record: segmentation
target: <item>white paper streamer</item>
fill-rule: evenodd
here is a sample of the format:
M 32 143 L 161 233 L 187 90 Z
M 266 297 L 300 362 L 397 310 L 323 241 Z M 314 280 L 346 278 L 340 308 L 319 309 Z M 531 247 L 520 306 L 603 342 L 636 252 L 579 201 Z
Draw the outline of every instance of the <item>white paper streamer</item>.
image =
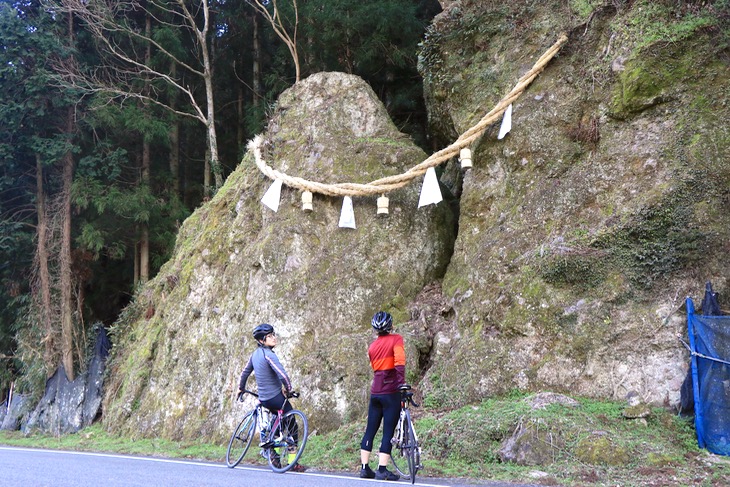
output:
M 426 205 L 438 203 L 443 200 L 438 181 L 434 167 L 429 167 L 426 172 L 421 191 L 418 206 L 419 208 Z
M 275 212 L 277 212 L 279 207 L 281 190 L 282 186 L 282 180 L 277 179 L 269 188 L 264 195 L 261 200 L 261 202 Z
M 352 200 L 348 195 L 343 198 L 343 203 L 340 216 L 339 223 L 339 227 L 344 228 L 349 228 L 356 229 L 355 219 Z
M 503 114 L 502 122 L 498 136 L 498 140 L 503 139 L 506 134 L 511 131 L 512 125 L 512 104 L 510 104 Z

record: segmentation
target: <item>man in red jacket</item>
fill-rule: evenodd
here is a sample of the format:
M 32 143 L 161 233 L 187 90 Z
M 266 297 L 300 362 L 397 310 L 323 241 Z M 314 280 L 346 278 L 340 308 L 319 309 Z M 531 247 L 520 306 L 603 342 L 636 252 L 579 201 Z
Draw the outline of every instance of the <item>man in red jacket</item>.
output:
M 392 332 L 392 317 L 388 312 L 379 311 L 373 316 L 371 324 L 378 335 L 368 350 L 371 366 L 374 371 L 366 430 L 361 441 L 361 464 L 360 477 L 395 481 L 400 477 L 386 468 L 390 460 L 392 448 L 391 440 L 400 414 L 400 397 L 399 386 L 405 384 L 405 350 L 402 336 Z M 381 420 L 383 424 L 383 434 L 379 452 L 378 471 L 373 471 L 368 464 L 374 438 L 380 426 Z

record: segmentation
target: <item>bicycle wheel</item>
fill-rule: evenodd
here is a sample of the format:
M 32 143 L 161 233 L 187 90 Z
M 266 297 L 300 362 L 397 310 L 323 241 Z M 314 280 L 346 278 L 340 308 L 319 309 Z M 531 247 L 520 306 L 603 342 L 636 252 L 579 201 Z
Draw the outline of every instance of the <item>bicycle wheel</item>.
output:
M 257 434 L 256 426 L 257 424 L 257 415 L 255 409 L 248 413 L 238 425 L 234 431 L 230 439 L 226 455 L 226 463 L 229 468 L 233 468 L 240 463 L 247 452 L 251 444 L 253 439 Z
M 410 479 L 412 484 L 415 482 L 416 473 L 420 466 L 420 451 L 410 417 L 410 414 L 407 413 L 407 433 L 405 436 L 406 445 L 404 447 L 405 454 L 408 466 Z
M 408 468 L 407 470 L 406 450 L 405 445 L 408 435 L 408 426 L 407 422 L 403 420 L 398 421 L 392 442 L 396 451 L 391 451 L 391 460 L 397 473 L 405 480 L 411 479 Z
M 308 437 L 308 422 L 306 416 L 300 410 L 291 410 L 282 416 L 282 421 L 272 433 L 273 446 L 268 449 L 268 456 L 269 464 L 272 470 L 277 473 L 283 473 L 294 467 L 298 462 L 305 448 Z

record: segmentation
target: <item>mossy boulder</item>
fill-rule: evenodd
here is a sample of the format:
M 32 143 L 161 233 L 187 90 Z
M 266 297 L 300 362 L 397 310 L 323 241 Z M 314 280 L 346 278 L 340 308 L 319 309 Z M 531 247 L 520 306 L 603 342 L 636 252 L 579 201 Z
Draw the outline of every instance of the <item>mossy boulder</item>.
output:
M 411 317 L 406 305 L 429 283 L 440 279 L 447 266 L 455 235 L 455 221 L 448 203 L 418 209 L 420 181 L 390 193 L 390 217 L 377 218 L 375 196 L 353 196 L 356 229 L 338 228 L 342 198 L 315 194 L 313 212 L 301 211 L 300 191 L 284 187 L 277 213 L 260 203 L 271 182 L 255 165 L 252 153 L 248 153 L 214 198 L 191 215 L 179 232 L 174 256 L 139 294 L 120 322 L 112 363 L 113 372 L 105 402 L 105 422 L 111 430 L 146 436 L 224 440 L 243 408 L 234 401 L 238 377 L 255 345 L 250 333 L 254 326 L 265 321 L 274 326 L 281 341 L 276 351 L 302 395 L 294 405 L 306 411 L 315 430 L 326 431 L 364 413 L 371 375 L 366 349 L 374 337 L 369 321 L 380 308 L 393 313 L 397 329 Z M 266 163 L 282 173 L 320 183 L 363 182 L 403 172 L 427 158 L 425 153 L 395 128 L 372 89 L 358 77 L 339 73 L 320 73 L 307 78 L 282 94 L 264 137 L 262 153 Z M 407 337 L 408 343 L 418 343 L 417 328 L 407 328 L 417 335 Z
M 625 448 L 620 445 L 615 444 L 607 434 L 592 434 L 579 441 L 575 448 L 574 453 L 577 459 L 584 463 L 593 465 L 616 466 L 623 466 L 629 463 L 631 459 L 630 452 Z
M 459 235 L 442 286 L 445 301 L 453 307 L 453 325 L 434 338 L 434 355 L 439 357 L 425 373 L 421 388 L 441 404 L 457 406 L 516 388 L 527 391 L 553 390 L 597 397 L 623 398 L 629 390 L 639 389 L 653 405 L 676 404 L 689 357 L 675 336 L 686 333 L 686 323 L 679 309 L 685 296 L 699 296 L 707 279 L 724 289 L 730 286 L 727 254 L 730 171 L 730 89 L 730 69 L 727 59 L 727 23 L 708 5 L 676 10 L 666 2 L 456 2 L 435 19 L 424 42 L 420 63 L 435 140 L 449 141 L 473 125 L 504 96 L 563 31 L 570 38 L 559 53 L 513 105 L 511 133 L 497 141 L 497 125 L 472 145 L 474 167 L 454 184 L 460 191 Z
M 498 453 L 499 461 L 513 463 L 524 466 L 548 465 L 552 463 L 566 444 L 560 434 L 550 430 L 547 426 L 531 420 L 526 424 L 521 424 L 512 436 L 504 442 Z

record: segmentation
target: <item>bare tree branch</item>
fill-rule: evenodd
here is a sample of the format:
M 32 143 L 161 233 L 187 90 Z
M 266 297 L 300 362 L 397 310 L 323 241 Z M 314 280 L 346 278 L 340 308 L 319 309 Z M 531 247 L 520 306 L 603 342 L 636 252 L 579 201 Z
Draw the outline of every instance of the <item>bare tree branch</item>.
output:
M 276 33 L 285 43 L 293 59 L 295 66 L 295 82 L 300 81 L 300 65 L 298 57 L 297 44 L 298 15 L 297 0 L 291 0 L 293 6 L 295 18 L 293 32 L 291 36 L 288 33 L 279 12 L 276 0 L 270 0 L 266 3 L 272 6 L 273 10 L 273 16 L 262 0 L 246 0 L 246 2 L 265 17 Z
M 66 61 L 56 60 L 54 67 L 65 84 L 81 90 L 84 94 L 97 93 L 106 93 L 113 99 L 123 102 L 128 99 L 135 99 L 154 104 L 176 114 L 198 120 L 206 126 L 208 149 L 211 155 L 211 163 L 216 188 L 223 186 L 218 153 L 213 90 L 213 73 L 208 39 L 211 24 L 209 0 L 197 0 L 198 9 L 192 12 L 185 0 L 46 0 L 61 12 L 71 13 L 81 20 L 96 42 L 105 65 L 91 73 L 83 72 L 78 65 L 71 65 Z M 132 18 L 152 18 L 157 26 L 188 33 L 196 48 L 193 54 L 200 64 L 196 66 L 177 55 L 170 46 L 166 46 L 153 35 L 134 25 Z M 205 101 L 198 100 L 190 86 L 184 84 L 183 78 L 157 68 L 144 53 L 137 51 L 137 46 L 151 46 L 157 54 L 169 59 L 168 65 L 180 66 L 189 73 L 201 79 L 205 89 Z M 178 109 L 167 103 L 160 87 L 150 84 L 151 80 L 159 82 L 182 94 L 188 102 L 189 111 Z M 204 184 L 208 193 L 208 170 Z

